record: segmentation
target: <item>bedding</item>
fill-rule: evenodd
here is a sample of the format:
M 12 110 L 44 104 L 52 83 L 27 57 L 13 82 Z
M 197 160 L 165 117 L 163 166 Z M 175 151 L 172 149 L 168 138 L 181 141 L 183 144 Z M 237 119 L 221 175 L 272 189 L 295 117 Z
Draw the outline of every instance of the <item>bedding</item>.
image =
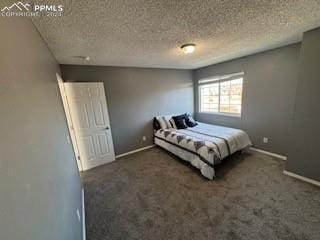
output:
M 186 129 L 188 127 L 185 119 L 178 119 L 174 120 L 174 121 L 176 125 L 177 129 Z
M 172 118 L 176 126 L 175 128 L 180 129 L 184 129 L 188 127 L 186 122 L 187 118 L 187 114 L 186 113 L 181 115 L 175 116 L 172 117 Z
M 189 115 L 188 116 L 188 117 L 186 121 L 186 123 L 188 126 L 189 127 L 193 127 L 197 125 L 198 125 L 196 121 Z
M 189 162 L 194 166 L 198 168 L 205 177 L 212 179 L 215 175 L 214 166 L 219 163 L 228 156 L 238 151 L 251 146 L 251 142 L 248 136 L 244 131 L 237 129 L 208 124 L 197 122 L 197 126 L 180 129 L 169 128 L 156 130 L 154 136 L 156 144 L 166 149 L 176 155 Z M 190 156 L 187 159 L 186 155 Z

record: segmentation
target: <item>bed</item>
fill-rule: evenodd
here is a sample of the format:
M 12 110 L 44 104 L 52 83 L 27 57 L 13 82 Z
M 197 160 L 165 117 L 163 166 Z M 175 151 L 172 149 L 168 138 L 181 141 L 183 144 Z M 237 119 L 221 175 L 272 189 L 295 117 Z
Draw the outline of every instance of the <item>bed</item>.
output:
M 154 134 L 154 143 L 186 161 L 190 162 L 192 165 L 200 170 L 202 175 L 209 179 L 213 179 L 215 176 L 215 171 L 214 166 L 220 163 L 224 159 L 234 153 L 248 148 L 252 145 L 247 133 L 241 130 L 198 122 L 196 126 L 183 129 L 177 129 L 173 127 L 165 128 L 155 129 Z

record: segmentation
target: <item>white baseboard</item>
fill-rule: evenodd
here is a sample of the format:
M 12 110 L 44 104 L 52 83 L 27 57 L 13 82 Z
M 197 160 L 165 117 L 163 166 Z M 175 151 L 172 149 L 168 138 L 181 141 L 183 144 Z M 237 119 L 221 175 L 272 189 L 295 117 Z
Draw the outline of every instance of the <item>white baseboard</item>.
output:
M 86 240 L 86 230 L 85 221 L 86 223 L 85 218 L 85 203 L 84 192 L 84 188 L 82 188 L 82 228 L 83 236 L 83 240 Z
M 154 147 L 156 145 L 152 144 L 154 145 L 150 145 L 142 148 L 136 149 L 132 151 L 125 153 L 115 156 L 115 158 L 119 158 L 125 156 L 138 152 Z
M 309 178 L 304 177 L 294 173 L 284 170 L 283 173 L 284 174 L 298 179 L 312 184 L 320 187 L 320 182 Z
M 276 157 L 283 160 L 287 160 L 287 157 L 282 155 L 277 154 L 270 152 L 259 149 L 252 147 L 250 147 L 250 150 L 265 154 L 271 156 Z

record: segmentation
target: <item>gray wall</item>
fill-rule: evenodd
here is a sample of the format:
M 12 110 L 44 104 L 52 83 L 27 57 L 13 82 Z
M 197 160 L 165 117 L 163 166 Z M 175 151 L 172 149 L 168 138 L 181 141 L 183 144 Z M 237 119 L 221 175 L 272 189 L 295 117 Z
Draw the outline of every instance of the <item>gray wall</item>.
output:
M 162 115 L 188 112 L 193 113 L 194 98 L 193 97 L 193 82 L 192 71 L 184 70 L 151 69 L 139 68 L 113 67 L 75 66 L 65 65 L 61 65 L 62 76 L 65 81 L 97 81 L 104 82 L 114 144 L 116 154 L 120 154 L 153 144 L 153 137 L 152 118 L 157 115 Z M 148 137 L 146 142 L 141 141 L 143 136 Z
M 298 63 L 300 44 L 295 44 L 289 46 L 253 55 L 211 66 L 199 69 L 194 72 L 195 84 L 195 107 L 198 112 L 198 93 L 197 80 L 206 77 L 244 71 L 243 105 L 242 116 L 241 118 L 200 113 L 196 112 L 196 119 L 199 121 L 216 124 L 239 128 L 247 131 L 255 146 L 255 147 L 278 154 L 287 155 L 287 146 L 289 129 L 292 118 L 298 70 Z M 264 136 L 269 138 L 269 144 L 264 144 L 262 140 Z
M 286 169 L 291 172 L 320 181 L 320 159 L 319 155 L 320 139 L 320 55 L 320 28 L 305 33 L 303 39 L 300 55 L 299 72 L 299 78 L 297 88 L 294 111 L 293 123 L 289 139 L 290 141 L 288 159 Z
M 28 18 L 1 18 L 0 25 L 1 33 L 0 42 L 0 131 L 0 239 L 15 240 L 78 240 L 82 239 L 81 224 L 77 221 L 76 208 L 81 209 L 81 184 L 72 148 L 66 141 L 68 131 L 55 75 L 59 71 L 59 67 L 29 19 Z

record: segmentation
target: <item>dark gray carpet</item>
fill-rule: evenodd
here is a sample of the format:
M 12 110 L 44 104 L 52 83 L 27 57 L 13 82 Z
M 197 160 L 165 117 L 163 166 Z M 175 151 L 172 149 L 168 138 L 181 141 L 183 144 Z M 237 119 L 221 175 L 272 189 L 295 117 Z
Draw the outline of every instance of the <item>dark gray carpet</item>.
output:
M 210 181 L 201 176 L 198 171 L 176 157 L 159 148 L 154 148 L 119 159 L 112 163 L 86 172 L 82 174 L 85 189 L 87 240 L 123 239 L 151 239 L 155 240 L 190 239 L 220 239 L 253 239 L 284 239 L 297 240 L 309 239 L 320 240 L 320 189 L 282 174 L 283 162 L 274 158 L 257 153 L 238 154 L 230 158 L 217 168 L 217 177 L 214 181 Z

